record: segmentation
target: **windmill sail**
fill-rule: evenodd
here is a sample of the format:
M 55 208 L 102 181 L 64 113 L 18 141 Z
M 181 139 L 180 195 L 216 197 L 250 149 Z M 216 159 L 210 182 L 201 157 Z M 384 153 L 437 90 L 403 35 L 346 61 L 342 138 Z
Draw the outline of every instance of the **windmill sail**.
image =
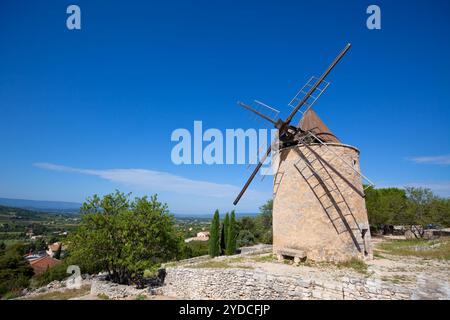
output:
M 292 126 L 290 126 L 291 121 L 303 105 L 307 104 L 309 110 L 311 105 L 308 105 L 307 102 L 321 84 L 323 84 L 325 79 L 331 71 L 350 48 L 352 44 L 348 43 L 345 47 L 329 66 L 321 76 L 314 84 L 310 85 L 310 88 L 301 99 L 294 100 L 298 102 L 284 122 L 282 119 L 275 120 L 261 112 L 253 108 L 242 103 L 240 105 L 256 114 L 274 124 L 279 131 L 279 138 L 284 137 L 290 139 L 292 139 L 296 130 L 292 132 Z M 263 162 L 260 162 L 256 167 L 246 182 L 244 186 L 232 204 L 236 205 L 239 201 L 249 186 L 259 170 L 262 166 Z M 266 158 L 271 152 L 271 148 L 270 146 L 266 152 Z M 321 89 L 322 93 L 326 89 Z M 315 101 L 320 95 L 315 97 Z M 265 107 L 269 106 L 261 104 Z M 261 105 L 259 101 L 256 102 Z M 270 109 L 274 108 L 269 107 Z

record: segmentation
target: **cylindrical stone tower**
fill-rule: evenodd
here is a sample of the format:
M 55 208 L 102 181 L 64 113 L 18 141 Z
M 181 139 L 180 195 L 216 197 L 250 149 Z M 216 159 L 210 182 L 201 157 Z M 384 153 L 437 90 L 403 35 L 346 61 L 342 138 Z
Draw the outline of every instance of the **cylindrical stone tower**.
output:
M 372 258 L 372 250 L 369 226 L 363 191 L 362 179 L 360 175 L 359 152 L 355 147 L 343 144 L 334 136 L 311 109 L 304 116 L 299 126 L 305 130 L 310 130 L 326 144 L 314 142 L 305 146 L 301 144 L 279 150 L 279 165 L 274 177 L 273 214 L 273 251 L 280 257 L 292 257 L 296 260 L 309 259 L 316 261 L 344 261 L 352 258 L 367 259 Z

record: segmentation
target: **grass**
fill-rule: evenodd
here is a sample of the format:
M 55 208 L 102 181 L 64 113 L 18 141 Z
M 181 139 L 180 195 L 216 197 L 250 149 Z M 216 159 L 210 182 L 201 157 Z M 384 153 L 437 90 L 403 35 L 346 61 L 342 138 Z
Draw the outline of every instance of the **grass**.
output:
M 136 296 L 135 300 L 147 300 L 147 296 L 143 295 L 140 295 Z
M 265 254 L 267 255 L 263 255 L 255 256 L 251 257 L 252 260 L 256 262 L 272 262 L 276 260 L 273 255 L 274 254 Z
M 338 262 L 317 262 L 309 260 L 302 262 L 298 265 L 299 267 L 303 266 L 308 267 L 325 269 L 330 268 L 346 268 L 351 269 L 362 274 L 368 275 L 368 265 L 363 261 L 356 258 L 352 258 L 346 261 Z M 283 260 L 284 263 L 290 264 L 293 261 L 287 260 Z
M 245 257 L 241 256 L 237 256 L 239 257 L 231 257 L 227 260 L 231 263 L 240 263 L 245 261 Z
M 396 275 L 392 276 L 386 276 L 381 278 L 381 280 L 389 282 L 396 284 L 400 284 L 402 283 L 411 281 L 411 277 L 409 277 L 405 275 Z
M 109 296 L 103 293 L 101 293 L 97 295 L 97 299 L 98 298 L 101 300 L 108 300 L 110 299 Z
M 192 266 L 192 268 L 206 268 L 221 269 L 232 268 L 249 269 L 253 269 L 253 267 L 244 265 L 239 265 L 237 266 L 229 264 L 239 262 L 240 259 L 231 259 L 229 260 L 212 260 L 199 263 Z
M 428 259 L 450 260 L 450 239 L 440 240 L 429 240 L 416 239 L 412 240 L 394 240 L 383 242 L 378 245 L 378 249 L 390 254 L 394 255 L 405 256 L 413 256 Z
M 170 267 L 174 267 L 178 265 L 178 263 L 176 262 L 167 262 L 169 263 L 165 263 L 164 262 L 163 267 L 168 267 L 168 268 Z
M 209 260 L 211 261 L 207 261 L 196 264 L 191 267 L 195 268 L 231 268 L 228 261 L 222 260 Z
M 78 297 L 89 294 L 90 290 L 90 286 L 89 285 L 85 285 L 78 289 L 67 289 L 63 291 L 56 291 L 40 294 L 25 299 L 27 300 L 67 300 L 73 298 Z
M 385 258 L 379 251 L 375 250 L 374 250 L 373 254 L 374 258 L 381 258 L 379 259 Z
M 354 258 L 353 258 L 346 261 L 336 263 L 336 266 L 339 268 L 349 268 L 354 270 L 360 273 L 366 274 L 367 272 L 368 267 L 366 263 L 364 261 Z

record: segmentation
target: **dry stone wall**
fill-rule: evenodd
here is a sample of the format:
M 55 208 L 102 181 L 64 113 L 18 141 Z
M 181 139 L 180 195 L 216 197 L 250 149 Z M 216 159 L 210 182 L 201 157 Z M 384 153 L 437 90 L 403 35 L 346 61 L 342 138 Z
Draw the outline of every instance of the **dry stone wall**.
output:
M 128 297 L 133 296 L 144 295 L 148 293 L 148 289 L 137 289 L 133 286 L 121 285 L 107 281 L 103 279 L 99 278 L 99 279 L 92 279 L 90 294 L 94 296 L 103 295 L 107 296 L 110 299 L 119 299 Z
M 388 300 L 395 299 L 410 299 L 414 296 L 412 290 L 395 285 L 391 285 L 379 280 L 343 277 L 335 282 L 325 282 L 309 279 L 303 279 L 296 277 L 269 274 L 258 271 L 243 269 L 218 269 L 196 268 L 168 268 L 164 286 L 162 288 L 162 293 L 167 296 L 172 296 L 187 299 L 283 299 L 294 300 L 329 299 L 335 300 L 340 299 L 384 299 Z

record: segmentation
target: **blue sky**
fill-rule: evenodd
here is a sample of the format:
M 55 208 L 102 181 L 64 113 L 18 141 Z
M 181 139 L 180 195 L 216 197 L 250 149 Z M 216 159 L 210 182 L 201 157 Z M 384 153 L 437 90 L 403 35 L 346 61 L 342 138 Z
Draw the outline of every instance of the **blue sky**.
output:
M 192 129 L 194 120 L 202 120 L 204 128 L 270 128 L 264 122 L 256 121 L 244 110 L 236 106 L 236 100 L 249 101 L 256 98 L 280 109 L 284 118 L 291 109 L 286 105 L 302 84 L 312 75 L 318 76 L 349 41 L 353 47 L 328 78 L 331 85 L 314 109 L 341 140 L 361 149 L 361 170 L 380 187 L 413 185 L 430 187 L 442 196 L 450 196 L 450 41 L 449 3 L 445 1 L 251 1 L 43 1 L 5 0 L 0 5 L 0 197 L 82 202 L 88 195 L 109 193 L 116 188 L 139 195 L 157 193 L 175 213 L 208 213 L 218 208 L 224 211 L 233 209 L 232 200 L 251 172 L 245 165 L 174 165 L 170 157 L 174 143 L 170 139 L 172 131 L 178 128 Z M 236 209 L 242 212 L 253 212 L 271 196 L 271 179 L 253 181 L 251 191 Z M 366 7 L 376 3 L 381 7 L 382 30 L 366 29 Z M 71 31 L 66 28 L 66 7 L 75 3 L 81 7 L 81 30 Z

